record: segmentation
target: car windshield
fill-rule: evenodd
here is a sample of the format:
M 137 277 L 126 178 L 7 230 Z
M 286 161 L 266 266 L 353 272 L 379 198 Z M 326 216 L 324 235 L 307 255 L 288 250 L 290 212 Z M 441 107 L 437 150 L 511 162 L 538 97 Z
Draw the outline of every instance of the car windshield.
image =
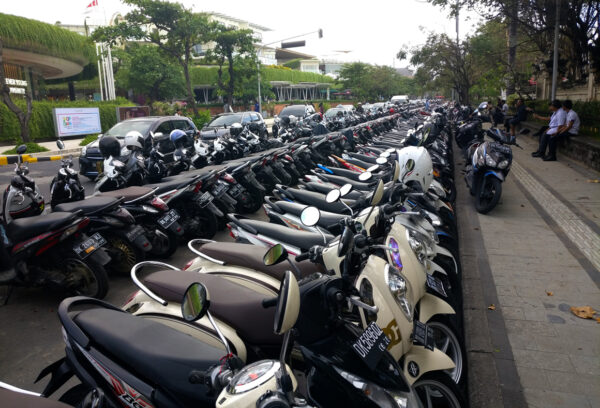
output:
M 286 107 L 280 112 L 279 116 L 286 116 L 293 115 L 297 117 L 304 117 L 306 111 L 305 110 L 305 106 L 303 105 L 298 105 L 296 106 L 290 106 Z
M 325 112 L 325 117 L 329 118 L 334 117 L 336 116 L 338 112 L 342 112 L 345 110 L 342 108 L 331 108 Z
M 125 121 L 118 123 L 107 131 L 104 136 L 108 135 L 117 137 L 118 138 L 124 138 L 128 132 L 133 131 L 139 131 L 142 135 L 146 135 L 149 129 L 154 122 L 155 121 L 149 120 L 132 120 L 130 121 Z
M 215 119 L 210 122 L 207 126 L 217 127 L 224 126 L 230 126 L 235 123 L 241 123 L 242 121 L 242 114 L 232 114 L 230 115 L 224 115 L 216 117 Z

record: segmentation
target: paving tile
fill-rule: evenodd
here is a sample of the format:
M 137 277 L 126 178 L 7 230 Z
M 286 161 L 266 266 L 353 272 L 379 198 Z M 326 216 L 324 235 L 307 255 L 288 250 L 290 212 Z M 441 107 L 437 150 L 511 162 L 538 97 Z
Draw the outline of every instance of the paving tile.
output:
M 568 373 L 556 371 L 545 370 L 544 373 L 548 381 L 548 387 L 554 391 L 584 395 L 593 395 L 597 397 L 600 396 L 600 376 L 587 374 L 587 375 L 575 373 Z
M 521 366 L 517 366 L 517 369 L 522 387 L 527 388 L 546 389 L 548 386 L 548 384 L 544 371 L 537 368 L 533 368 Z
M 525 388 L 524 393 L 527 402 L 530 407 L 535 408 L 592 408 L 589 401 L 586 397 L 587 396 L 570 393 L 565 393 L 546 390 L 533 388 Z
M 532 336 L 552 336 L 556 335 L 556 325 L 546 322 L 527 321 L 513 320 L 506 320 L 505 325 L 509 336 L 513 334 L 529 334 Z
M 568 355 L 555 353 L 530 350 L 513 349 L 513 353 L 516 365 L 525 367 L 550 370 L 575 373 L 575 369 L 570 360 Z
M 502 311 L 503 317 L 506 319 L 517 320 L 525 320 L 525 315 L 524 317 L 523 309 L 520 307 L 506 306 L 502 306 Z
M 574 366 L 577 373 L 583 375 L 592 375 L 597 377 L 600 376 L 600 355 L 598 354 L 592 356 L 574 355 L 570 355 L 569 357 L 573 366 Z M 598 389 L 600 389 L 600 381 L 597 384 Z

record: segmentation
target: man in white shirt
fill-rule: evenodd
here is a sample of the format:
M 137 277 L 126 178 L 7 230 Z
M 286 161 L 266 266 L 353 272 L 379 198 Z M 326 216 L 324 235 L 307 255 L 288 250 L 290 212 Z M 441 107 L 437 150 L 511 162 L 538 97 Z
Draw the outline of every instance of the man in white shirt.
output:
M 545 156 L 546 148 L 552 139 L 556 139 L 564 128 L 566 121 L 567 112 L 562 109 L 562 103 L 558 100 L 553 100 L 550 104 L 549 108 L 552 113 L 551 117 L 543 117 L 535 113 L 532 116 L 541 120 L 549 120 L 548 130 L 541 136 L 539 146 L 537 151 L 532 153 L 532 157 L 542 157 L 544 161 L 556 161 L 556 152 L 549 152 L 549 155 Z M 554 145 L 556 145 L 557 140 L 554 140 Z

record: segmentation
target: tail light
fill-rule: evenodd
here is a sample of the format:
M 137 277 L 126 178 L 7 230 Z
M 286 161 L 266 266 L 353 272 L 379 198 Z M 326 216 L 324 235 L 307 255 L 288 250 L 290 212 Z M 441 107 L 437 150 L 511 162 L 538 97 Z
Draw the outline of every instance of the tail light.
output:
M 189 269 L 192 265 L 194 263 L 194 259 L 191 260 L 185 264 L 183 268 L 181 269 L 185 270 Z
M 293 161 L 292 157 L 290 155 L 286 154 L 285 153 L 284 158 L 290 161 Z
M 90 219 L 86 217 L 84 217 L 80 222 L 64 230 L 60 237 L 60 241 L 64 240 L 65 239 L 76 232 L 83 229 L 90 223 Z
M 127 305 L 128 304 L 132 301 L 133 301 L 136 296 L 140 293 L 140 290 L 135 290 L 137 291 L 132 292 L 128 297 L 123 306 Z
M 235 240 L 237 240 L 237 236 L 234 232 L 230 224 L 226 224 L 227 229 L 228 227 L 229 232 L 229 236 Z
M 168 209 L 169 209 L 167 205 L 162 199 L 158 197 L 154 197 L 151 202 L 151 205 L 154 207 L 159 209 L 163 211 L 168 211 Z
M 194 193 L 199 193 L 197 192 L 201 191 L 202 185 L 203 185 L 202 181 L 199 181 L 196 185 L 194 189 Z
M 228 173 L 223 173 L 221 177 L 221 178 L 227 182 L 232 184 L 236 184 L 236 180 Z

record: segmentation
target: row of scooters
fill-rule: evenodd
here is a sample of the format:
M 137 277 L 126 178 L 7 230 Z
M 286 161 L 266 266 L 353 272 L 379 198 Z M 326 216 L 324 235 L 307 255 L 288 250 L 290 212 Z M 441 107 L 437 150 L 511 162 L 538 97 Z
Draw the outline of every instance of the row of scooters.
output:
M 350 130 L 338 141 L 335 135 L 309 141 L 327 158 L 308 170 L 297 189 L 276 183 L 263 204 L 271 222 L 263 222 L 228 214 L 228 227 L 238 242 L 214 242 L 202 237 L 190 240 L 187 247 L 197 255 L 182 269 L 157 261 L 138 262 L 130 272 L 138 289 L 121 309 L 93 298 L 79 297 L 64 299 L 58 310 L 66 346 L 66 356 L 45 369 L 39 377 L 52 376 L 42 396 L 52 395 L 75 374 L 81 382 L 61 397 L 66 403 L 87 407 L 209 406 L 226 407 L 463 407 L 465 403 L 466 365 L 462 332 L 462 302 L 457 235 L 451 197 L 452 152 L 444 115 L 438 112 L 428 118 L 391 116 L 379 122 L 387 130 L 375 136 L 372 123 Z M 343 152 L 329 151 L 341 140 L 348 144 Z

